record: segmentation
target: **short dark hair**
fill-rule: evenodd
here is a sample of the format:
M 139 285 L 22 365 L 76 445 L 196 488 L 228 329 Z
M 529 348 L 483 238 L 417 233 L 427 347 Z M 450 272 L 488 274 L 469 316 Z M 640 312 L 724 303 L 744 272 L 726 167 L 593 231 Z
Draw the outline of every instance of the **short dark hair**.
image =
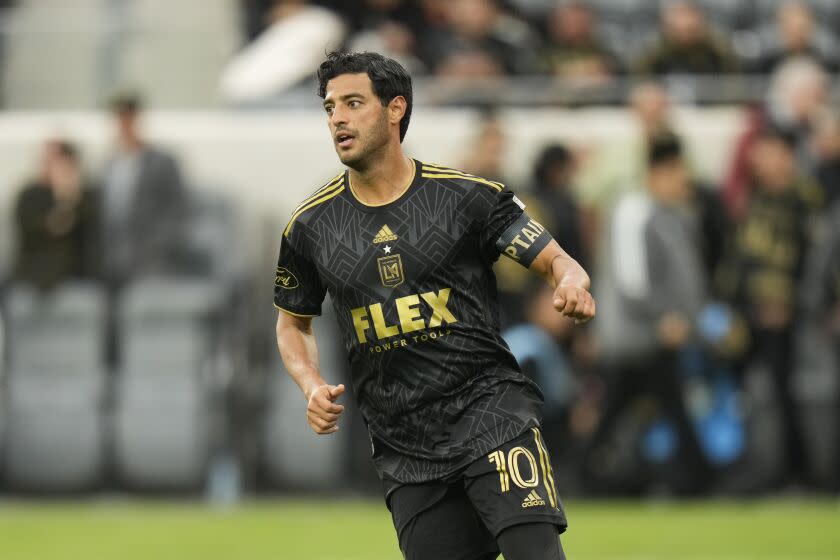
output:
M 656 137 L 652 140 L 648 148 L 648 167 L 652 168 L 662 164 L 671 163 L 682 159 L 682 146 L 679 137 L 671 133 L 667 133 Z
M 111 98 L 109 105 L 112 112 L 116 114 L 137 113 L 141 111 L 143 107 L 143 101 L 142 97 L 139 93 L 132 91 L 128 91 L 126 92 L 121 92 Z
M 400 96 L 404 97 L 406 101 L 406 111 L 400 123 L 400 142 L 404 139 L 409 123 L 413 104 L 412 83 L 411 78 L 403 66 L 394 60 L 374 52 L 331 52 L 317 70 L 318 85 L 318 96 L 325 99 L 327 82 L 342 74 L 351 74 L 366 73 L 372 82 L 373 91 L 380 100 L 383 106 L 387 106 L 395 97 Z

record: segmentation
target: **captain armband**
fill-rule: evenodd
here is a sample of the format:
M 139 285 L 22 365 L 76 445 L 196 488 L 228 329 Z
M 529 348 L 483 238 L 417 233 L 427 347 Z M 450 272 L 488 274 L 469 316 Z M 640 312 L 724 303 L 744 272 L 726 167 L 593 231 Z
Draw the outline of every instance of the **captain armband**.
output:
M 529 217 L 526 213 L 522 213 L 501 235 L 496 242 L 496 246 L 500 253 L 518 262 L 528 268 L 545 246 L 551 241 L 552 237 L 545 227 L 535 220 Z

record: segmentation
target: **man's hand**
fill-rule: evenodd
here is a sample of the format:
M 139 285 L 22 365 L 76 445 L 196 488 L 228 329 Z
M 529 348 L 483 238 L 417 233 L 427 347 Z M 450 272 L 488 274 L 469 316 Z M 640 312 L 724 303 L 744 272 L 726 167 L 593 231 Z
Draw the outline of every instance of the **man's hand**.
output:
M 562 283 L 555 288 L 553 299 L 553 304 L 556 310 L 568 317 L 574 320 L 577 324 L 587 322 L 595 316 L 596 310 L 596 305 L 594 299 L 587 289 L 575 286 L 563 285 Z
M 315 433 L 321 435 L 335 433 L 338 429 L 337 422 L 341 414 L 344 410 L 344 406 L 334 402 L 345 392 L 345 387 L 342 383 L 336 386 L 332 385 L 325 384 L 315 387 L 308 396 L 307 421 Z

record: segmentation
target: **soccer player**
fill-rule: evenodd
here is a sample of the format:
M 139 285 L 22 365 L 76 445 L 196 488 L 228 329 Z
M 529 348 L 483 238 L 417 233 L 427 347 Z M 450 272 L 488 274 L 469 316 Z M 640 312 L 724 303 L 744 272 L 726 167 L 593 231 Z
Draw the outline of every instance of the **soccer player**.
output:
M 345 406 L 337 403 L 346 387 L 329 383 L 320 368 L 312 327 L 326 293 L 330 294 L 350 363 L 353 393 L 370 434 L 373 461 L 381 480 L 405 559 L 472 560 L 496 558 L 501 550 L 507 560 L 564 559 L 558 536 L 567 524 L 556 490 L 551 464 L 540 430 L 541 392 L 522 372 L 500 336 L 493 262 L 502 254 L 544 277 L 553 286 L 556 311 L 580 323 L 596 314 L 587 274 L 550 236 L 543 226 L 525 214 L 523 203 L 502 184 L 453 169 L 408 158 L 401 149 L 412 111 L 412 80 L 400 64 L 375 53 L 331 53 L 318 69 L 319 91 L 336 152 L 347 169 L 321 187 L 295 209 L 283 232 L 273 295 L 278 312 L 277 338 L 284 365 L 307 399 L 307 422 L 317 434 L 334 434 Z

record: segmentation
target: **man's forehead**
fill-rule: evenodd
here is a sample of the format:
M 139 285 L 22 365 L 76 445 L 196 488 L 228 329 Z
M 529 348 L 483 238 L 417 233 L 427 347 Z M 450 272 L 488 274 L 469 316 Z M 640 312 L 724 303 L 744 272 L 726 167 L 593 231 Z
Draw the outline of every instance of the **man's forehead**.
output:
M 354 73 L 352 74 L 342 74 L 333 78 L 327 83 L 325 93 L 325 101 L 334 98 L 338 98 L 352 93 L 363 94 L 373 94 L 372 83 L 367 73 Z

